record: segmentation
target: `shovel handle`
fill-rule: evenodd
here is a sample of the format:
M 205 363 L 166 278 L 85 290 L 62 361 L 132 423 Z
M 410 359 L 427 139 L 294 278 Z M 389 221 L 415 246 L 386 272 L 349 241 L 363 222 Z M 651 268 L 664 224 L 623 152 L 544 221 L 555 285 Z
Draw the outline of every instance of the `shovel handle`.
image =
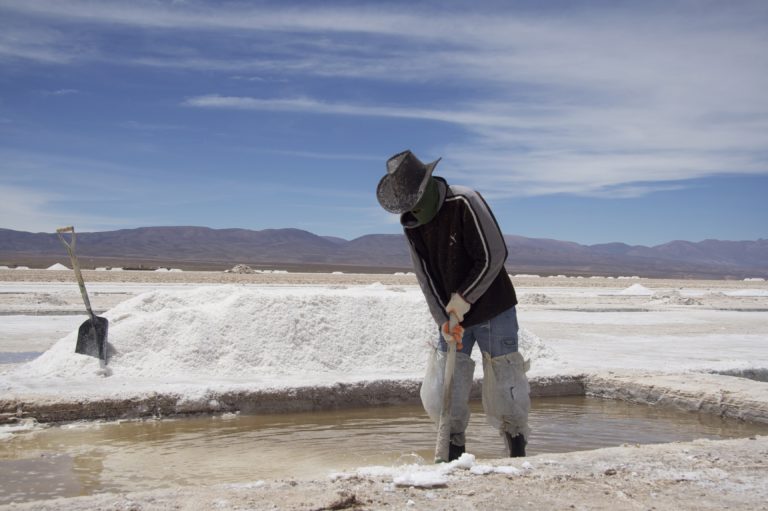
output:
M 59 238 L 64 245 L 69 255 L 73 269 L 75 273 L 83 300 L 88 314 L 93 322 L 95 316 L 92 310 L 83 279 L 77 258 L 75 254 L 76 240 L 76 234 L 73 226 L 68 226 L 59 228 L 56 231 Z M 65 238 L 64 233 L 71 233 L 71 242 L 68 243 Z
M 441 413 L 439 419 L 436 445 L 435 452 L 435 463 L 449 462 L 449 457 L 451 430 L 452 404 L 452 385 L 455 366 L 457 347 L 457 341 L 448 341 L 448 350 L 446 354 L 446 364 L 444 370 L 443 391 Z

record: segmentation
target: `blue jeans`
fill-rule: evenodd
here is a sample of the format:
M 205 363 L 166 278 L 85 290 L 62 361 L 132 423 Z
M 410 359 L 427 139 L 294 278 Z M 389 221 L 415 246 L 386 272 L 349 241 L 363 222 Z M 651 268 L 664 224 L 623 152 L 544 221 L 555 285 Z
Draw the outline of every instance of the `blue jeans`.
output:
M 463 348 L 457 352 L 470 355 L 476 342 L 483 353 L 488 353 L 490 357 L 494 358 L 518 351 L 518 324 L 516 310 L 514 306 L 485 322 L 466 328 L 462 340 Z M 440 332 L 439 351 L 447 352 L 447 344 Z

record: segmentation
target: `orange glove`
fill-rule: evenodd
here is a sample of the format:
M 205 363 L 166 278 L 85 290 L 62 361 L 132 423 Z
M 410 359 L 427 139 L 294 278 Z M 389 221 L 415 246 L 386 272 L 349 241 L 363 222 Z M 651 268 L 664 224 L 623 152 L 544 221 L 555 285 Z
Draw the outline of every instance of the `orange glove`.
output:
M 442 325 L 441 329 L 444 339 L 448 342 L 457 342 L 457 350 L 461 350 L 463 347 L 462 340 L 464 332 L 464 328 L 459 323 L 455 321 L 455 317 L 451 317 L 451 320 L 447 321 Z

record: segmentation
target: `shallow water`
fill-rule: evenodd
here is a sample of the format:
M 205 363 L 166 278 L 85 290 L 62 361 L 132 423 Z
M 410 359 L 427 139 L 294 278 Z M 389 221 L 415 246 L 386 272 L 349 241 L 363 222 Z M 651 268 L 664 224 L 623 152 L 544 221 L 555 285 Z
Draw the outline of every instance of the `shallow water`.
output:
M 329 473 L 361 466 L 412 463 L 431 463 L 436 435 L 421 406 L 394 407 L 279 415 L 206 417 L 113 423 L 76 423 L 16 434 L 0 443 L 0 504 L 106 492 L 145 490 L 171 486 L 243 482 L 262 479 L 326 477 Z M 528 448 L 529 455 L 616 446 L 625 443 L 656 443 L 707 438 L 726 438 L 768 434 L 768 427 L 715 417 L 592 398 L 569 397 L 534 399 L 530 422 L 533 432 Z M 480 458 L 504 457 L 503 440 L 485 423 L 480 404 L 473 403 L 473 415 L 467 433 L 467 450 Z

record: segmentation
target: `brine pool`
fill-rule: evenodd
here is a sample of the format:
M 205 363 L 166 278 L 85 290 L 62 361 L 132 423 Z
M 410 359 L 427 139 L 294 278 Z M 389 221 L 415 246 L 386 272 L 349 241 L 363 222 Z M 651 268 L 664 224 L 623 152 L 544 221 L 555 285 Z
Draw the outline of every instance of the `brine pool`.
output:
M 187 418 L 115 422 L 78 422 L 4 435 L 0 426 L 0 504 L 112 492 L 148 490 L 180 485 L 201 485 L 256 481 L 262 479 L 298 479 L 323 478 L 334 472 L 351 470 L 359 466 L 432 463 L 436 432 L 420 405 L 303 413 L 250 416 L 233 414 Z M 688 441 L 699 438 L 721 439 L 768 434 L 768 426 L 705 415 L 589 397 L 534 398 L 529 420 L 533 432 L 527 449 L 529 455 L 591 449 L 621 445 Z M 467 451 L 482 459 L 505 457 L 503 440 L 487 425 L 479 402 L 472 404 L 473 413 L 467 433 Z

